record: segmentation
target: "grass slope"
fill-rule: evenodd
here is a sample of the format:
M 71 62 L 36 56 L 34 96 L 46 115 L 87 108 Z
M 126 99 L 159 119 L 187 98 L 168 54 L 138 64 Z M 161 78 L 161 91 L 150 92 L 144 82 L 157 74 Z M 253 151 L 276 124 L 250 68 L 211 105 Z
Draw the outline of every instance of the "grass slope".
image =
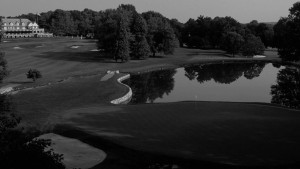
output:
M 176 49 L 175 54 L 171 56 L 162 56 L 145 60 L 132 60 L 127 63 L 116 63 L 109 59 L 100 57 L 98 52 L 90 52 L 96 48 L 95 41 L 72 39 L 24 39 L 7 42 L 3 45 L 11 72 L 10 77 L 5 80 L 5 84 L 10 83 L 22 84 L 24 86 L 32 86 L 54 82 L 70 77 L 75 77 L 66 81 L 45 87 L 20 92 L 12 97 L 18 114 L 23 118 L 23 122 L 41 128 L 51 128 L 61 124 L 71 126 L 70 130 L 75 131 L 71 128 L 79 128 L 82 133 L 91 133 L 88 137 L 96 140 L 101 137 L 133 149 L 149 152 L 199 160 L 205 160 L 223 163 L 253 165 L 273 165 L 288 164 L 299 161 L 296 153 L 300 151 L 298 130 L 300 129 L 298 112 L 278 107 L 271 107 L 267 105 L 232 103 L 188 102 L 166 104 L 118 106 L 111 106 L 108 101 L 120 97 L 128 90 L 116 82 L 117 76 L 104 82 L 99 81 L 107 70 L 120 70 L 124 72 L 136 72 L 149 71 L 154 69 L 178 67 L 182 65 L 229 60 L 256 60 L 247 58 L 228 58 L 223 51 L 215 50 L 183 49 Z M 25 76 L 29 68 L 35 68 L 41 71 L 44 77 L 33 85 Z M 265 60 L 280 61 L 275 51 L 267 51 Z M 114 164 L 114 155 L 108 153 L 108 158 L 113 158 L 108 164 Z M 91 142 L 95 147 L 99 147 L 96 142 Z M 80 47 L 76 49 L 70 48 L 75 45 Z M 125 151 L 122 156 L 127 156 Z M 81 137 L 80 134 L 73 137 Z M 83 75 L 94 75 L 81 77 Z
M 181 102 L 179 103 L 115 106 L 103 106 L 91 109 L 74 109 L 65 113 L 65 120 L 96 137 L 102 137 L 132 149 L 190 159 L 211 161 L 219 163 L 250 166 L 270 166 L 291 165 L 298 161 L 298 153 L 300 150 L 300 136 L 299 129 L 300 111 L 291 110 L 269 105 L 254 104 L 211 102 Z

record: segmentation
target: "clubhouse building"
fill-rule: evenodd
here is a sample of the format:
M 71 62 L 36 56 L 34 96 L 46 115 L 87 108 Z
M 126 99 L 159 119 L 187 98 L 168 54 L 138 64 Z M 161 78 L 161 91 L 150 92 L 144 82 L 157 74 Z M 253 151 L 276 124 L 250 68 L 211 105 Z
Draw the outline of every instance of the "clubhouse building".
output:
M 4 18 L 2 19 L 1 20 L 1 30 L 3 33 L 3 38 L 21 38 L 40 37 L 53 37 L 53 34 L 51 33 L 45 33 L 44 29 L 39 28 L 39 25 L 35 22 L 31 22 L 31 21 L 27 19 L 11 18 Z

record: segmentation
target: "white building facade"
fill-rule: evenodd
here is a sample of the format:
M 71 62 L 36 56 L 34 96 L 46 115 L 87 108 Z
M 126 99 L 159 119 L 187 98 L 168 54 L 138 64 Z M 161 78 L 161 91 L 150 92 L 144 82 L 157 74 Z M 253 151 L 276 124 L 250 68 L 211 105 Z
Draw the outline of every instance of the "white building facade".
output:
M 31 21 L 27 19 L 9 18 L 4 18 L 6 19 L 1 19 L 1 29 L 3 33 L 3 38 L 21 38 L 40 37 L 53 37 L 53 34 L 51 33 L 45 33 L 44 29 L 39 28 L 39 25 L 35 22 L 31 22 Z

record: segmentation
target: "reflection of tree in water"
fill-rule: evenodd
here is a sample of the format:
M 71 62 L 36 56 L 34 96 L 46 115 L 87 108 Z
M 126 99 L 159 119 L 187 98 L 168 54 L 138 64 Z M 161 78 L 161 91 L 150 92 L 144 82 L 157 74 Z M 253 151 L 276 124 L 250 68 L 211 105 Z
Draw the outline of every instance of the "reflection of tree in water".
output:
M 228 63 L 224 64 L 207 64 L 198 66 L 190 67 L 185 68 L 185 76 L 192 80 L 196 78 L 198 82 L 202 83 L 213 79 L 215 82 L 223 84 L 229 84 L 235 81 L 244 75 L 244 77 L 248 79 L 252 79 L 259 76 L 265 66 L 265 63 Z
M 52 143 L 48 140 L 36 139 L 32 140 L 38 135 L 34 134 L 24 133 L 23 129 L 17 129 L 20 119 L 18 118 L 12 113 L 13 109 L 12 103 L 10 97 L 7 95 L 0 95 L 0 168 L 7 169 L 19 168 L 42 169 L 62 169 L 66 167 L 61 163 L 62 155 L 56 154 L 50 150 L 45 152 L 44 149 L 49 146 Z
M 296 69 L 286 68 L 279 71 L 277 79 L 277 84 L 271 86 L 271 92 L 272 98 L 271 103 L 279 104 L 285 106 L 299 109 L 300 107 L 300 69 Z
M 176 70 L 163 70 L 161 71 L 156 71 L 140 75 L 135 75 L 131 76 L 130 80 L 127 81 L 127 84 L 132 88 L 133 92 L 133 96 L 131 102 L 132 103 L 141 103 L 152 102 L 158 98 L 162 98 L 163 94 L 168 94 L 173 90 L 174 86 L 174 79 L 173 77 L 176 72 Z

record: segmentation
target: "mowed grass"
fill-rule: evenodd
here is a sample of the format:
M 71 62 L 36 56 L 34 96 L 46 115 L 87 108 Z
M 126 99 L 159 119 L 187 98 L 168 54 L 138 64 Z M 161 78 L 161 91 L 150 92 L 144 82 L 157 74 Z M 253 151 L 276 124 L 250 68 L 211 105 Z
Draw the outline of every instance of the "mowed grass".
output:
M 21 40 L 13 40 L 3 44 L 3 49 L 6 53 L 6 58 L 8 62 L 8 66 L 10 71 L 10 76 L 3 82 L 8 83 L 17 83 L 22 84 L 32 81 L 26 78 L 25 73 L 31 68 L 40 70 L 42 72 L 43 78 L 37 81 L 38 84 L 47 83 L 52 81 L 56 81 L 72 76 L 76 75 L 94 73 L 98 71 L 98 68 L 102 68 L 101 70 L 105 69 L 97 64 L 99 63 L 93 61 L 87 62 L 80 61 L 75 59 L 73 61 L 71 58 L 82 54 L 82 60 L 86 59 L 87 57 L 92 58 L 96 58 L 98 54 L 94 52 L 89 51 L 97 48 L 95 41 L 82 40 L 62 39 L 39 39 L 25 40 L 19 39 Z M 80 45 L 79 49 L 73 49 L 70 47 L 74 45 Z M 14 47 L 19 47 L 17 49 Z
M 110 104 L 110 101 L 116 98 L 123 96 L 129 90 L 118 83 L 117 84 L 116 79 L 121 75 L 117 75 L 107 81 L 103 82 L 100 81 L 102 75 L 93 75 L 95 76 L 90 76 L 78 78 L 74 78 L 58 84 L 24 91 L 18 93 L 12 96 L 14 105 L 17 115 L 22 118 L 22 122 L 30 125 L 31 126 L 36 126 L 34 125 L 50 127 L 46 125 L 55 124 L 60 122 L 61 113 L 71 109 L 78 108 L 84 108 L 92 107 L 96 105 Z
M 299 111 L 296 111 L 268 105 L 235 103 L 191 102 L 160 104 L 126 105 L 120 106 L 111 105 L 110 101 L 124 95 L 129 90 L 116 82 L 118 75 L 104 82 L 99 81 L 107 70 L 118 70 L 131 73 L 141 72 L 164 68 L 173 68 L 188 64 L 194 64 L 210 62 L 251 60 L 280 61 L 275 51 L 266 51 L 266 59 L 254 59 L 241 57 L 233 58 L 227 56 L 222 50 L 205 50 L 180 48 L 175 50 L 175 54 L 168 56 L 161 55 L 155 58 L 150 58 L 146 60 L 132 60 L 126 63 L 116 63 L 111 59 L 101 57 L 99 53 L 90 51 L 96 48 L 96 41 L 62 38 L 60 39 L 44 39 L 14 40 L 3 44 L 11 73 L 4 84 L 15 83 L 30 87 L 50 83 L 51 85 L 35 89 L 22 91 L 12 97 L 18 115 L 22 117 L 22 122 L 31 126 L 38 126 L 40 130 L 51 128 L 61 124 L 70 126 L 70 130 L 74 128 L 79 128 L 81 132 L 89 133 L 93 138 L 104 138 L 121 145 L 137 150 L 185 158 L 231 164 L 252 165 L 284 165 L 299 162 L 298 157 L 300 137 L 298 133 L 300 127 L 299 123 L 300 118 Z M 43 78 L 34 83 L 24 75 L 30 68 L 36 68 L 42 72 Z M 69 79 L 64 82 L 54 83 L 63 79 Z M 76 50 L 71 46 L 79 46 Z M 92 145 L 96 147 L 101 147 L 101 145 Z
M 228 57 L 223 50 L 205 50 L 180 48 L 176 49 L 174 55 L 167 55 L 167 56 L 158 54 L 158 56 L 154 58 L 149 58 L 146 60 L 132 60 L 126 63 L 117 63 L 112 59 L 101 56 L 99 52 L 91 51 L 92 50 L 97 49 L 97 40 L 91 40 L 71 38 L 47 38 L 43 39 L 8 39 L 6 43 L 2 43 L 2 48 L 6 53 L 6 58 L 8 62 L 8 66 L 10 71 L 10 76 L 4 80 L 3 86 L 9 83 L 21 84 L 27 86 L 44 84 L 61 80 L 71 76 L 97 74 L 106 72 L 108 70 L 119 70 L 123 72 L 141 72 L 164 68 L 173 68 L 188 64 L 227 60 L 256 60 L 254 59 L 240 57 L 234 58 Z M 25 74 L 30 68 L 40 70 L 44 78 L 39 79 L 34 85 L 30 79 L 27 79 Z M 274 51 L 269 52 L 267 60 L 278 60 L 278 57 Z M 78 46 L 78 48 L 72 48 L 72 46 Z
M 65 121 L 85 132 L 90 133 L 95 137 L 102 137 L 124 146 L 137 150 L 187 159 L 193 159 L 201 161 L 208 161 L 220 163 L 247 166 L 274 166 L 299 165 L 300 137 L 299 128 L 300 130 L 300 111 L 286 109 L 270 105 L 234 103 L 210 102 L 181 102 L 177 103 L 112 106 L 101 106 L 90 109 L 73 109 L 65 113 Z M 101 146 L 94 143 L 96 147 Z

